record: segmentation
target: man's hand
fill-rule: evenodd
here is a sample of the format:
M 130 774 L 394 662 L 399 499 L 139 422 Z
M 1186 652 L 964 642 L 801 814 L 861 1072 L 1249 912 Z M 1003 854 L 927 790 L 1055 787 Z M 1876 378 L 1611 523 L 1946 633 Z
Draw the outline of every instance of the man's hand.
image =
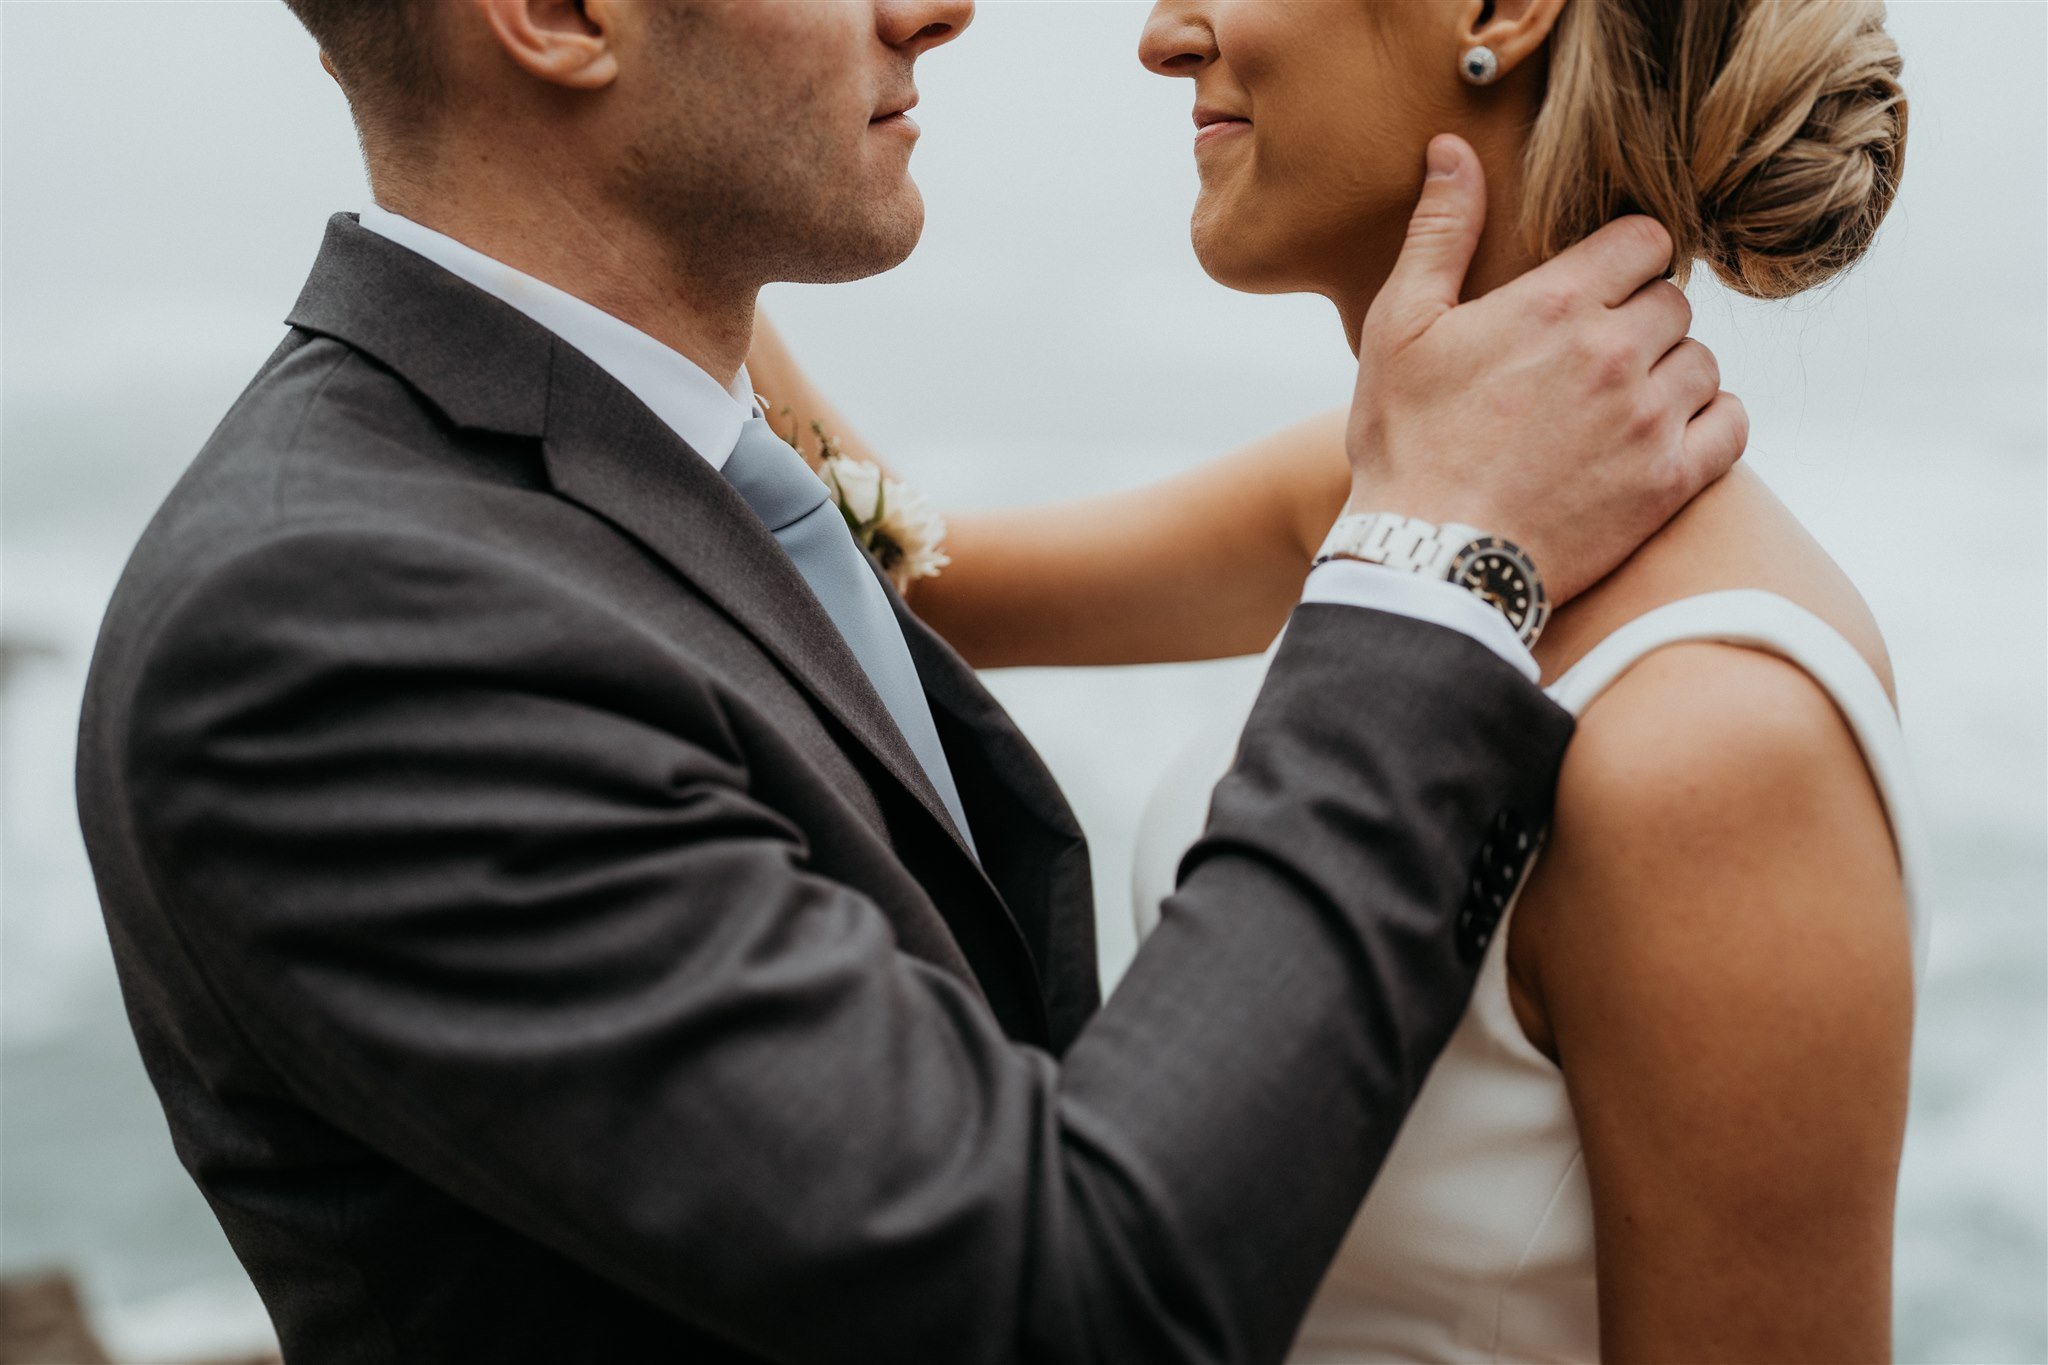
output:
M 1739 458 L 1747 441 L 1747 416 L 1738 398 L 1719 389 L 1719 366 L 1708 348 L 1686 336 L 1693 313 L 1682 291 L 1665 279 L 1672 244 L 1663 227 L 1645 216 L 1620 219 L 1520 278 L 1468 304 L 1458 300 L 1486 215 L 1484 175 L 1475 152 L 1461 139 L 1444 134 L 1429 148 L 1430 170 L 1401 257 L 1366 317 L 1360 344 L 1360 376 L 1346 439 L 1355 479 L 1349 511 L 1396 512 L 1438 522 L 1462 522 L 1516 541 L 1535 558 L 1553 602 L 1565 602 L 1606 575 Z

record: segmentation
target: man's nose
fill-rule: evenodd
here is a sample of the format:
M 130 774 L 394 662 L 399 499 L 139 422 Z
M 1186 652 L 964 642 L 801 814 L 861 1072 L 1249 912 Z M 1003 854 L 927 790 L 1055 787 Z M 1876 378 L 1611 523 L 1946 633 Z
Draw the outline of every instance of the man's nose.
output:
M 972 22 L 975 11 L 974 0 L 883 0 L 878 6 L 878 32 L 886 44 L 915 56 L 949 41 L 963 31 Z
M 1214 35 L 1206 14 L 1206 0 L 1157 0 L 1141 34 L 1138 58 L 1149 71 L 1165 76 L 1195 76 L 1216 57 Z

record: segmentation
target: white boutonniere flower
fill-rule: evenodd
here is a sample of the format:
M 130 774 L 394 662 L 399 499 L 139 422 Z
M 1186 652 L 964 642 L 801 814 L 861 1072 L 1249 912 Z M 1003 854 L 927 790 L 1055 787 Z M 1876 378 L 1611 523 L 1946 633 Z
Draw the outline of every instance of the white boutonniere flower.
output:
M 830 456 L 819 469 L 857 542 L 874 557 L 900 593 L 918 579 L 936 576 L 951 560 L 941 547 L 946 531 L 944 520 L 916 491 L 902 481 L 885 477 L 875 464 L 845 456 Z
M 900 593 L 917 580 L 936 576 L 951 560 L 942 547 L 946 531 L 945 521 L 924 497 L 903 481 L 887 477 L 875 463 L 840 454 L 834 439 L 815 421 L 811 429 L 818 438 L 823 457 L 816 471 L 825 483 L 857 543 L 874 557 Z M 802 447 L 793 437 L 790 443 L 801 451 Z

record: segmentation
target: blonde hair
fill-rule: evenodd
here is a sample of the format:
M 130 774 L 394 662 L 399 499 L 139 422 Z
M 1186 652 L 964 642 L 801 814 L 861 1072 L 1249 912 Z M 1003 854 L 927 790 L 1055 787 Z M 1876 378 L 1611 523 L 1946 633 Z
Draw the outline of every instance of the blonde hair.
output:
M 1757 298 L 1783 298 L 1818 285 L 1854 263 L 1866 251 L 1896 194 L 1904 156 L 1908 114 L 1898 49 L 1885 30 L 1882 0 L 1568 0 L 1553 33 L 1548 87 L 1526 151 L 1523 229 L 1532 247 L 1547 258 L 1621 214 L 1640 211 L 1661 221 L 1674 239 L 1674 277 L 1683 284 L 1693 260 L 1703 260 L 1732 288 Z

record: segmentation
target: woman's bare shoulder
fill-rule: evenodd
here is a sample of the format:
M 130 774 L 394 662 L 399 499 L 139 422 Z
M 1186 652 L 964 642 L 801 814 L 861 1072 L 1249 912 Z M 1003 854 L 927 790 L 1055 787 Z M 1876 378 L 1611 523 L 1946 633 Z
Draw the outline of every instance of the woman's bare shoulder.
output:
M 1894 688 L 1889 656 L 1873 614 L 1849 578 L 1755 473 L 1740 467 L 1704 493 L 1607 579 L 1557 613 L 1537 653 L 1547 682 L 1557 678 L 1610 634 L 1649 611 L 1685 598 L 1730 589 L 1758 589 L 1775 593 L 1808 610 L 1839 633 L 1865 658 L 1890 693 Z
M 1509 965 L 1515 1009 L 1533 1041 L 1553 1046 L 1557 998 L 1617 965 L 1608 959 L 1654 957 L 1681 976 L 1698 972 L 1702 954 L 1711 954 L 1739 980 L 1768 960 L 1807 959 L 1822 965 L 1844 939 L 1861 939 L 1863 915 L 1846 906 L 1840 916 L 1787 912 L 1803 898 L 1867 904 L 1900 896 L 1888 822 L 1855 736 L 1823 686 L 1794 664 L 1757 651 L 1709 642 L 1668 647 L 1635 666 L 1584 713 L 1562 771 L 1552 842 L 1518 908 L 1510 936 Z M 1740 472 L 1719 484 L 1598 588 L 1561 613 L 1542 653 L 1546 676 L 1555 676 L 1627 622 L 1669 602 L 1738 587 L 1772 591 L 1811 611 L 1855 645 L 1890 689 L 1889 665 L 1876 623 L 1850 581 L 1758 479 Z M 1645 896 L 1663 902 L 1659 914 L 1642 914 Z
M 1885 809 L 1851 729 L 1826 690 L 1797 666 L 1756 651 L 1707 642 L 1664 648 L 1632 669 L 1586 711 L 1564 761 L 1550 843 L 1514 913 L 1508 947 L 1512 1002 L 1529 1038 L 1548 1051 L 1556 1046 L 1563 1002 L 1590 992 L 1613 998 L 1615 971 L 1658 980 L 1661 988 L 1684 980 L 1711 997 L 1759 972 L 1802 981 L 1816 1004 L 1867 984 L 1849 974 L 1828 978 L 1854 944 L 1870 942 L 1868 913 L 1874 904 L 1903 905 L 1896 854 Z

